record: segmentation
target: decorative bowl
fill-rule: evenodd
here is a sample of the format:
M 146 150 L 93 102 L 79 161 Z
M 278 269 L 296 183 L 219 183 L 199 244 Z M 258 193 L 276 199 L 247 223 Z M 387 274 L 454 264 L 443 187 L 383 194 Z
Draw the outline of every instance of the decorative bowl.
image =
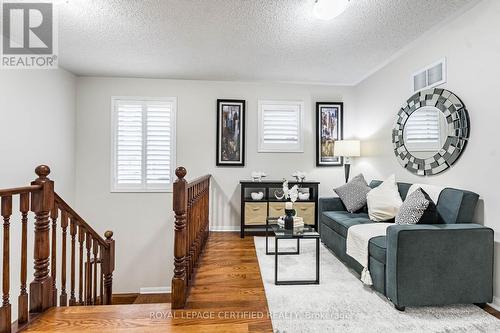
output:
M 308 200 L 310 196 L 310 193 L 306 192 L 304 193 L 300 193 L 299 191 L 298 196 L 299 200 Z
M 259 200 L 263 199 L 264 195 L 264 193 L 262 192 L 252 192 L 251 195 L 252 200 Z

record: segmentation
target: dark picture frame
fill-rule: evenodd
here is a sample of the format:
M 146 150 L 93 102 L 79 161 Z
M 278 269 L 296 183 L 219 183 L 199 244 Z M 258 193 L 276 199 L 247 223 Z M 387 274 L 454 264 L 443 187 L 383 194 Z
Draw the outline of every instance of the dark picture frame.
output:
M 216 166 L 237 167 L 241 167 L 245 165 L 245 144 L 246 128 L 245 107 L 246 101 L 233 99 L 217 99 L 217 134 L 216 157 Z
M 320 167 L 337 166 L 343 166 L 343 157 L 333 157 L 333 148 L 336 140 L 343 140 L 343 114 L 344 108 L 342 102 L 316 102 L 316 166 Z

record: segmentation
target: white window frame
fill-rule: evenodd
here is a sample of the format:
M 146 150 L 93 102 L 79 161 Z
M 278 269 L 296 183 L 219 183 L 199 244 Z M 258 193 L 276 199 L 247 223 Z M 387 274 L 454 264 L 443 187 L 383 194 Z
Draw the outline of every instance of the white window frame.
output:
M 414 94 L 415 93 L 438 86 L 447 82 L 447 67 L 446 56 L 438 61 L 426 66 L 419 70 L 414 72 L 411 76 L 410 80 L 411 82 L 411 90 Z M 442 63 L 442 70 L 443 68 L 442 76 L 442 80 L 436 82 L 430 85 L 428 83 L 428 70 L 441 63 Z M 414 79 L 416 75 L 423 73 L 421 72 L 425 72 L 427 85 L 418 90 L 415 90 Z
M 304 138 L 303 134 L 304 114 L 305 105 L 304 101 L 294 100 L 258 100 L 258 152 L 262 152 L 265 153 L 269 152 L 298 153 L 304 153 Z M 263 107 L 267 105 L 286 106 L 290 105 L 293 106 L 298 107 L 299 113 L 298 120 L 299 118 L 298 131 L 298 143 L 295 145 L 274 144 L 274 145 L 264 143 L 263 130 Z
M 115 193 L 146 193 L 150 192 L 155 193 L 169 193 L 173 192 L 173 182 L 175 178 L 176 155 L 177 151 L 176 142 L 177 112 L 177 97 L 150 97 L 128 96 L 111 96 L 111 153 L 110 188 L 110 192 Z M 115 180 L 116 176 L 116 163 L 117 147 L 116 140 L 117 124 L 116 109 L 118 101 L 129 101 L 139 103 L 154 101 L 163 102 L 168 102 L 172 103 L 172 116 L 171 120 L 172 126 L 171 131 L 171 145 L 173 153 L 171 157 L 170 184 L 153 184 L 147 185 L 144 179 L 144 183 L 139 185 L 132 184 L 118 185 Z M 145 137 L 143 137 L 143 153 L 145 153 Z M 143 118 L 143 125 L 145 120 Z

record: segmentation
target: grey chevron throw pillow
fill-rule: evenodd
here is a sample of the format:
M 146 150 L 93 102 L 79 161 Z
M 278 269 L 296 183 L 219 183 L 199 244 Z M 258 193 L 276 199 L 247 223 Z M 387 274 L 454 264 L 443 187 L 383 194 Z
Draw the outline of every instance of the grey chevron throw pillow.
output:
M 349 212 L 353 213 L 359 210 L 365 206 L 367 202 L 367 194 L 371 189 L 368 185 L 362 174 L 359 174 L 346 184 L 334 189 L 335 192 L 339 197 Z

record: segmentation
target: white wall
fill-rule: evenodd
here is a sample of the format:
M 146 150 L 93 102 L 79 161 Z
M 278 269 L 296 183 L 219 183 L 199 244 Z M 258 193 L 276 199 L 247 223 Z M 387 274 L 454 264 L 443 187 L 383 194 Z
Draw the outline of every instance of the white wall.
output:
M 75 76 L 63 70 L 2 70 L 0 74 L 0 189 L 13 187 L 26 186 L 37 177 L 34 172 L 35 167 L 41 164 L 48 164 L 53 169 L 49 177 L 55 181 L 56 191 L 70 203 L 73 203 L 75 191 L 75 156 L 74 152 L 75 140 Z M 17 298 L 19 294 L 19 282 L 21 231 L 18 212 L 19 208 L 18 200 L 14 199 L 10 235 L 10 263 L 12 318 L 17 320 Z M 28 283 L 33 280 L 32 258 L 33 246 L 33 218 L 31 217 L 28 235 Z
M 110 118 L 111 96 L 174 96 L 178 98 L 177 164 L 188 168 L 188 180 L 208 172 L 213 175 L 213 203 L 211 220 L 212 228 L 236 228 L 239 223 L 239 180 L 248 178 L 252 170 L 266 171 L 272 179 L 281 179 L 297 169 L 308 172 L 308 178 L 321 181 L 321 196 L 330 195 L 332 187 L 343 184 L 343 168 L 316 168 L 314 151 L 314 102 L 319 101 L 345 101 L 345 138 L 357 137 L 363 140 L 363 157 L 355 161 L 353 172 L 363 171 L 368 179 L 381 178 L 395 172 L 400 180 L 426 182 L 469 189 L 482 194 L 477 221 L 500 231 L 496 205 L 500 199 L 495 186 L 499 179 L 497 171 L 500 159 L 494 135 L 500 120 L 500 114 L 496 100 L 500 71 L 497 62 L 500 57 L 499 23 L 500 3 L 494 0 L 485 0 L 432 35 L 426 36 L 418 45 L 354 88 L 312 85 L 139 79 L 77 78 L 75 95 L 75 77 L 64 71 L 1 71 L 0 77 L 0 152 L 2 167 L 0 188 L 27 184 L 34 178 L 33 167 L 44 162 L 52 167 L 52 178 L 56 180 L 56 190 L 70 202 L 76 201 L 76 208 L 101 235 L 107 229 L 114 230 L 117 243 L 117 259 L 114 292 L 137 292 L 140 287 L 169 286 L 173 268 L 172 195 L 167 193 L 110 193 Z M 444 86 L 462 98 L 470 112 L 472 127 L 470 143 L 462 157 L 452 169 L 438 176 L 422 178 L 411 175 L 398 164 L 392 152 L 390 131 L 397 110 L 411 93 L 409 77 L 416 70 L 443 57 L 448 57 L 448 81 Z M 305 152 L 300 154 L 279 154 L 257 153 L 257 102 L 258 98 L 267 99 L 304 99 L 306 106 L 305 129 Z M 243 168 L 215 168 L 216 118 L 216 98 L 237 98 L 247 100 L 247 165 Z M 11 259 L 20 258 L 15 244 L 19 244 L 18 222 L 13 219 Z M 500 298 L 500 243 L 496 239 L 496 274 L 495 295 Z M 16 309 L 18 266 L 12 265 L 12 302 Z
M 174 96 L 178 98 L 177 124 L 177 164 L 187 167 L 189 180 L 210 172 L 213 176 L 211 228 L 238 228 L 240 215 L 239 180 L 249 178 L 252 170 L 267 171 L 269 179 L 283 179 L 296 170 L 306 171 L 310 180 L 321 180 L 321 193 L 329 196 L 333 187 L 342 184 L 343 168 L 315 168 L 315 121 L 314 110 L 316 101 L 345 101 L 345 137 L 349 137 L 353 122 L 352 89 L 332 86 L 198 81 L 106 78 L 78 78 L 77 89 L 77 207 L 100 232 L 110 228 L 115 232 L 117 258 L 114 288 L 115 292 L 137 292 L 140 287 L 170 286 L 173 268 L 173 230 L 172 195 L 165 193 L 110 193 L 110 120 L 111 96 Z M 257 153 L 257 102 L 259 98 L 266 99 L 292 99 L 305 100 L 305 153 Z M 246 139 L 246 166 L 242 168 L 219 168 L 215 166 L 216 128 L 216 102 L 218 98 L 246 99 L 247 134 Z
M 498 142 L 500 112 L 498 100 L 500 84 L 500 39 L 498 35 L 500 28 L 500 0 L 484 0 L 468 11 L 445 26 L 419 40 L 414 47 L 384 68 L 367 79 L 355 88 L 356 106 L 358 111 L 355 133 L 364 143 L 362 152 L 365 157 L 360 159 L 355 170 L 364 172 L 370 178 L 383 178 L 394 172 L 401 181 L 438 184 L 476 191 L 481 197 L 476 219 L 480 223 L 493 228 L 496 232 L 495 255 L 495 292 L 497 304 L 500 305 L 500 222 L 498 204 L 500 200 L 500 193 L 498 189 L 500 178 L 498 167 L 500 163 L 500 153 Z M 424 178 L 412 175 L 399 165 L 392 151 L 391 136 L 391 128 L 397 112 L 411 94 L 410 78 L 412 73 L 428 64 L 435 62 L 443 57 L 447 58 L 448 72 L 448 82 L 442 86 L 456 93 L 465 104 L 470 114 L 471 128 L 470 141 L 463 155 L 451 169 L 439 175 Z

